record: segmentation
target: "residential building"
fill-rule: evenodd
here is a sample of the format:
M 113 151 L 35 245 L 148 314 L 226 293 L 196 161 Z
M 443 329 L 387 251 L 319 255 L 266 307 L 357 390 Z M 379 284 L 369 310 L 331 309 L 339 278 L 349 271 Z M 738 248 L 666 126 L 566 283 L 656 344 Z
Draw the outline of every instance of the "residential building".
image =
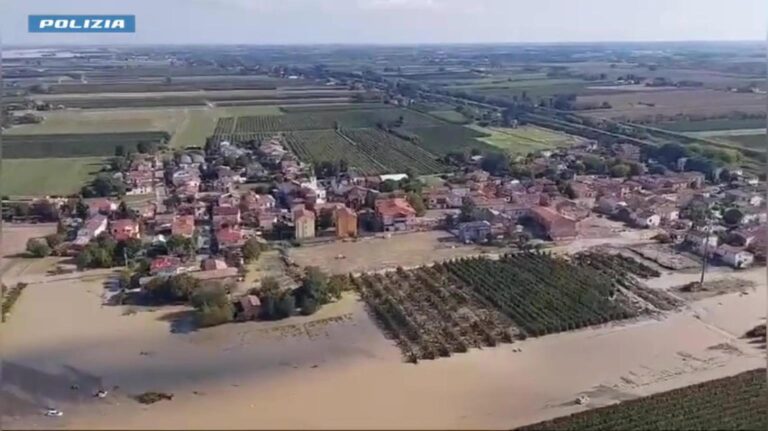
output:
M 356 237 L 358 234 L 358 219 L 355 211 L 346 207 L 335 209 L 335 216 L 336 236 L 339 238 Z
M 303 208 L 301 208 L 293 212 L 293 216 L 295 228 L 295 239 L 306 239 L 315 237 L 315 213 Z
M 549 208 L 540 206 L 536 206 L 531 209 L 531 215 L 536 222 L 543 228 L 544 232 L 549 239 L 556 241 L 574 238 L 577 236 L 576 221 L 572 219 L 563 216 Z
M 707 233 L 699 231 L 690 231 L 685 236 L 685 242 L 689 244 L 694 252 L 700 255 L 704 255 L 706 249 L 707 254 L 713 253 L 718 244 L 719 240 L 718 236 L 713 233 Z
M 120 220 L 111 221 L 110 232 L 113 238 L 118 241 L 124 241 L 133 238 L 140 238 L 139 225 L 136 221 L 129 219 L 120 219 Z
M 171 228 L 172 235 L 177 235 L 182 236 L 188 238 L 193 236 L 195 231 L 195 217 L 191 215 L 183 215 L 179 216 L 176 216 L 173 220 Z
M 181 258 L 170 256 L 158 256 L 150 262 L 150 275 L 174 275 L 183 272 Z
M 749 267 L 754 261 L 754 255 L 751 253 L 741 248 L 723 244 L 715 249 L 714 253 L 720 260 L 734 268 L 739 269 Z
M 92 215 L 101 214 L 106 215 L 110 214 L 118 209 L 118 203 L 106 198 L 102 198 L 98 199 L 95 199 L 89 202 L 88 201 L 89 214 Z
M 238 229 L 228 226 L 218 230 L 216 233 L 216 238 L 220 249 L 239 247 L 243 245 L 245 241 L 244 233 Z
M 224 260 L 212 258 L 207 258 L 209 259 L 204 259 L 201 263 L 201 271 L 207 271 L 223 269 L 227 268 L 228 266 Z
M 410 230 L 414 222 L 416 216 L 416 212 L 406 200 L 402 198 L 390 198 L 375 201 L 375 211 L 378 223 L 381 229 L 385 231 L 397 231 Z
M 485 242 L 491 234 L 491 224 L 487 221 L 474 221 L 472 222 L 459 223 L 458 228 L 458 237 L 460 241 L 464 243 L 481 242 Z
M 659 227 L 662 218 L 651 209 L 644 209 L 635 212 L 631 212 L 629 217 L 631 222 L 635 225 L 642 228 L 646 228 Z
M 225 206 L 217 206 L 213 208 L 213 224 L 216 229 L 220 228 L 224 226 L 234 227 L 239 225 L 241 221 L 241 215 L 239 207 Z
M 82 247 L 88 244 L 92 240 L 107 230 L 108 225 L 108 221 L 107 217 L 101 214 L 96 214 L 85 221 L 84 225 L 77 231 L 77 237 L 73 243 L 76 246 Z

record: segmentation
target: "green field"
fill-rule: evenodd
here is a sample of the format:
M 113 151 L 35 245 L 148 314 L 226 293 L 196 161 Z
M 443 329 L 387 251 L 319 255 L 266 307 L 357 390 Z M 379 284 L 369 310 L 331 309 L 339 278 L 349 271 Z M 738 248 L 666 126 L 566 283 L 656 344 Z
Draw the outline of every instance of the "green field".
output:
M 16 159 L 4 160 L 0 182 L 2 189 L 0 193 L 13 196 L 42 195 L 64 195 L 77 193 L 84 184 L 101 169 L 104 159 L 97 157 L 87 157 L 85 158 L 61 158 L 49 159 L 45 158 L 27 159 Z
M 624 402 L 614 405 L 589 410 L 564 417 L 520 428 L 518 430 L 613 430 L 617 431 L 634 430 L 763 430 L 768 429 L 768 394 L 766 382 L 766 369 L 762 368 L 732 376 Z
M 121 146 L 127 151 L 134 150 L 140 142 L 151 142 L 160 143 L 168 140 L 168 134 L 164 132 L 125 132 L 121 133 L 60 134 L 20 135 L 6 136 L 3 141 L 3 156 L 7 159 L 38 158 L 50 158 L 54 157 L 66 158 L 93 157 L 97 156 L 104 157 L 114 155 L 116 147 Z
M 684 132 L 695 132 L 725 130 L 747 129 L 766 128 L 766 119 L 731 119 L 725 118 L 723 119 L 718 119 L 695 121 L 686 120 L 680 121 L 660 123 L 654 125 L 654 127 L 671 131 Z
M 736 143 L 737 144 L 746 148 L 758 150 L 765 150 L 768 141 L 765 133 L 761 134 L 741 135 L 734 135 L 718 137 L 720 139 Z
M 470 121 L 462 114 L 456 111 L 452 110 L 439 110 L 437 111 L 430 111 L 429 114 L 438 118 L 446 121 L 451 123 L 460 124 L 464 124 Z
M 442 125 L 434 127 L 405 127 L 401 129 L 403 133 L 410 135 L 414 135 L 418 137 L 419 146 L 436 155 L 444 155 L 451 152 L 466 152 L 472 149 L 477 149 L 481 151 L 488 151 L 493 149 L 479 139 L 487 134 L 467 127 L 455 125 Z
M 473 129 L 490 135 L 478 139 L 496 147 L 504 150 L 509 153 L 521 155 L 541 150 L 550 149 L 569 146 L 580 141 L 577 137 L 549 130 L 536 126 L 521 126 L 517 128 L 502 128 L 496 127 L 488 128 L 484 128 L 473 126 Z
M 194 107 L 159 109 L 154 108 L 134 109 L 87 110 L 62 110 L 43 113 L 44 121 L 40 123 L 13 127 L 3 132 L 6 135 L 74 134 L 85 133 L 111 133 L 161 131 L 172 135 L 169 145 L 176 148 L 204 145 L 206 138 L 212 135 L 218 118 L 222 117 L 248 115 L 281 115 L 282 111 L 276 106 L 238 106 L 236 107 Z

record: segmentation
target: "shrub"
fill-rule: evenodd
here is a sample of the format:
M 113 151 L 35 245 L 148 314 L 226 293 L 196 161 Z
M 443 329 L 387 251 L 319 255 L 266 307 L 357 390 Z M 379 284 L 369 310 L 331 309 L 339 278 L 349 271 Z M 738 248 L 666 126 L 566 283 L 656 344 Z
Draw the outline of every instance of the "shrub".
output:
M 232 322 L 234 318 L 235 311 L 233 305 L 226 303 L 220 306 L 203 304 L 201 308 L 196 313 L 197 322 L 200 327 L 210 327 Z
M 46 257 L 50 255 L 52 250 L 45 241 L 36 238 L 32 238 L 28 240 L 26 247 L 27 252 L 33 257 L 41 258 Z

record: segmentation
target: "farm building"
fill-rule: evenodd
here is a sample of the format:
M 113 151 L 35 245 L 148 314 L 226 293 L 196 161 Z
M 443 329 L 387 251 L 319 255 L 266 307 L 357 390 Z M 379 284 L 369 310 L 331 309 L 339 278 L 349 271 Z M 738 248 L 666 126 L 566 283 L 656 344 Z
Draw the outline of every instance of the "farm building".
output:
M 548 238 L 554 241 L 569 239 L 576 237 L 577 233 L 576 225 L 576 221 L 561 215 L 549 208 L 538 206 L 531 208 L 531 217 L 543 228 L 545 233 Z

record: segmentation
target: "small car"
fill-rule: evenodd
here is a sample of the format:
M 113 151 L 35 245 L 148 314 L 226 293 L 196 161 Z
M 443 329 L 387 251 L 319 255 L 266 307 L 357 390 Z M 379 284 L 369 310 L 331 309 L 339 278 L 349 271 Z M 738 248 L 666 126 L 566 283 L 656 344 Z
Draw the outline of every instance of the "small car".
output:
M 63 415 L 63 412 L 57 409 L 53 408 L 47 408 L 45 412 L 45 416 L 52 417 L 59 417 Z

